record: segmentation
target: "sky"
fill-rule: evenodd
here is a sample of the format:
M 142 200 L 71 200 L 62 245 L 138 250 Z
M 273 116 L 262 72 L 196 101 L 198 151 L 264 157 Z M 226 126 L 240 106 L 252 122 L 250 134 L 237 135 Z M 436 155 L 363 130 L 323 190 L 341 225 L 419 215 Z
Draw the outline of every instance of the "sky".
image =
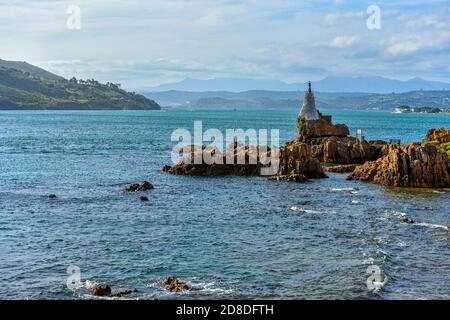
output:
M 80 0 L 76 1 L 44 0 L 0 0 L 0 59 L 26 61 L 66 77 L 93 78 L 103 81 L 120 82 L 126 88 L 145 88 L 189 78 L 207 79 L 219 77 L 233 77 L 261 79 L 274 79 L 290 82 L 301 82 L 321 79 L 327 76 L 361 76 L 374 75 L 404 80 L 415 77 L 450 82 L 450 0 L 399 0 L 377 1 L 327 0 L 148 0 Z M 380 28 L 368 28 L 367 20 L 373 18 L 373 11 L 367 12 L 370 5 L 377 5 L 380 11 Z M 67 9 L 74 5 L 80 9 L 79 21 L 75 12 Z

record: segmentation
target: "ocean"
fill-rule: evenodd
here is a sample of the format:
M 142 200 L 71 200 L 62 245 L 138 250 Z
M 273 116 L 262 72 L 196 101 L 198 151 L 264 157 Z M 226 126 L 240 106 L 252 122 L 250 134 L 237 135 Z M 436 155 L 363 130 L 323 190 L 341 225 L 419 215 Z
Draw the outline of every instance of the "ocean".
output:
M 115 289 L 138 289 L 129 299 L 450 299 L 450 258 L 449 233 L 446 228 L 450 225 L 450 190 L 421 190 L 394 188 L 346 180 L 344 174 L 328 174 L 329 178 L 300 183 L 270 181 L 265 177 L 198 177 L 174 176 L 160 171 L 165 164 L 171 164 L 172 132 L 178 128 L 192 129 L 194 120 L 203 120 L 203 128 L 279 129 L 281 143 L 296 135 L 296 110 L 168 110 L 158 112 L 130 111 L 0 111 L 0 299 L 92 299 L 88 289 L 94 283 L 108 283 Z M 323 114 L 332 114 L 335 123 L 346 123 L 353 133 L 360 127 L 366 139 L 401 139 L 402 143 L 418 141 L 433 127 L 450 127 L 450 115 L 394 114 L 381 112 L 327 111 Z M 155 189 L 145 193 L 151 201 L 142 203 L 136 195 L 122 192 L 124 185 L 145 180 L 154 184 Z M 181 293 L 169 293 L 164 289 L 163 279 L 173 275 L 190 283 L 192 290 Z M 387 281 L 378 291 L 367 287 L 371 266 L 379 267 L 381 280 Z M 77 288 L 67 288 L 69 266 L 79 267 L 82 284 Z M 418 223 L 410 225 L 400 221 L 406 214 Z M 52 193 L 59 197 L 55 200 L 47 198 Z

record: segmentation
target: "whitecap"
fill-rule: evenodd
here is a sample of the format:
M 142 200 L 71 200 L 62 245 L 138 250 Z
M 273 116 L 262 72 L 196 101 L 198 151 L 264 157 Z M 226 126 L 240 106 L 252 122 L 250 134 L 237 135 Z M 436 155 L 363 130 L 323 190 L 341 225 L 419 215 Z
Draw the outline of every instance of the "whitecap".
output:
M 350 203 L 355 204 L 359 204 L 360 202 L 356 200 L 352 200 L 352 202 Z
M 333 211 L 323 211 L 308 209 L 306 209 L 299 207 L 294 206 L 289 209 L 293 211 L 308 213 L 311 214 L 323 214 L 336 213 Z
M 364 259 L 362 263 L 364 265 L 370 265 L 374 264 L 374 260 L 375 262 L 374 258 L 370 257 L 369 257 L 365 259 Z

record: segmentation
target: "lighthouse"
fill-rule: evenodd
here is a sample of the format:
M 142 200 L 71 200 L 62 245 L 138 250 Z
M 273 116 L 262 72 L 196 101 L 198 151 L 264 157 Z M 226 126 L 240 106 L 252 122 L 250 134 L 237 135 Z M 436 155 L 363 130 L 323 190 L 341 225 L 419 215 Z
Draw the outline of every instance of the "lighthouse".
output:
M 311 88 L 311 81 L 309 81 L 308 84 L 308 90 L 305 94 L 302 107 L 300 111 L 299 118 L 305 120 L 318 120 L 320 119 L 320 115 L 315 105 L 315 98 Z

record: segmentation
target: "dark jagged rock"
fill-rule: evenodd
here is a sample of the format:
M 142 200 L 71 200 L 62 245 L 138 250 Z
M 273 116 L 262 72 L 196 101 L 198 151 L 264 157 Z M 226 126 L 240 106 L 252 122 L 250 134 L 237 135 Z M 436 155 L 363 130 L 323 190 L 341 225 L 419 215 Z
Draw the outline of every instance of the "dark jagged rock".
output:
M 93 296 L 106 297 L 123 297 L 138 291 L 137 289 L 131 290 L 125 290 L 116 292 L 112 292 L 111 286 L 107 284 L 97 284 L 91 289 L 91 293 Z
M 145 196 L 141 196 L 139 197 L 140 201 L 145 202 L 149 201 L 149 198 Z
M 349 175 L 348 180 L 358 180 L 390 186 L 403 187 L 442 188 L 450 187 L 450 161 L 447 155 L 443 152 L 439 151 L 436 146 L 429 144 L 421 145 L 417 143 L 406 146 L 396 145 L 387 145 L 383 151 L 384 156 L 375 161 L 368 162 L 359 166 Z
M 140 183 L 133 184 L 129 186 L 126 188 L 125 189 L 126 192 L 138 192 L 147 191 L 151 189 L 154 189 L 154 187 L 150 182 L 146 181 L 142 182 L 144 183 L 138 184 Z
M 406 216 L 402 218 L 402 221 L 405 223 L 410 224 L 414 224 L 414 220 L 411 218 L 407 216 Z
M 346 173 L 353 172 L 357 165 L 358 164 L 348 164 L 346 165 L 339 165 L 327 167 L 324 167 L 324 171 L 326 172 L 337 173 Z
M 165 287 L 168 291 L 173 292 L 179 292 L 183 291 L 190 290 L 190 287 L 184 282 L 180 280 L 175 277 L 168 277 L 164 282 Z
M 106 284 L 96 284 L 91 290 L 91 294 L 94 296 L 99 296 L 103 297 L 107 296 L 111 296 L 112 291 L 110 286 Z
M 57 195 L 55 194 L 49 194 L 48 197 L 50 199 L 57 199 Z

